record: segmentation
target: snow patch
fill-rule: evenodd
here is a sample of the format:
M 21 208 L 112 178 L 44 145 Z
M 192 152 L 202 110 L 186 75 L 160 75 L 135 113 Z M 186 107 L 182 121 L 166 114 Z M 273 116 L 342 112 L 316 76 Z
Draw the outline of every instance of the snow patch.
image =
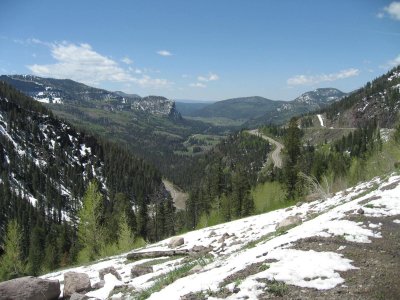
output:
M 321 114 L 317 114 L 317 116 L 319 120 L 321 127 L 325 127 L 322 116 Z

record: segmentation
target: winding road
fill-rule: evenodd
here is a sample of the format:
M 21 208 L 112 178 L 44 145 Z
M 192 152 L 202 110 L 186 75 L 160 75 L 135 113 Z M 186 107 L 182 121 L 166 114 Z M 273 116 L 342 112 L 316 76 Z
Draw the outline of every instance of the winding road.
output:
M 261 137 L 271 143 L 275 145 L 275 148 L 271 155 L 271 158 L 275 167 L 280 168 L 282 168 L 282 159 L 280 155 L 281 151 L 284 147 L 282 144 L 275 140 L 267 136 L 262 134 L 258 129 L 253 129 L 255 130 L 249 130 L 248 132 L 251 134 Z

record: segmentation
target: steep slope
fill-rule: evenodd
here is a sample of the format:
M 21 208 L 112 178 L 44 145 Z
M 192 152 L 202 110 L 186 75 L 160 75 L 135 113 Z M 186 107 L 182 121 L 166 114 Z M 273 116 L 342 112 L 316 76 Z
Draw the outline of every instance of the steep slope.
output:
M 221 134 L 222 131 L 208 124 L 183 119 L 175 107 L 175 102 L 159 96 L 150 96 L 141 98 L 136 95 L 129 95 L 119 92 L 112 92 L 94 88 L 69 80 L 48 79 L 32 76 L 1 76 L 0 79 L 8 82 L 24 93 L 42 102 L 58 116 L 71 123 L 76 127 L 97 135 L 105 139 L 119 144 L 127 148 L 133 153 L 151 163 L 172 181 L 182 187 L 187 187 L 190 177 L 185 175 L 187 165 L 193 162 L 190 155 L 181 155 L 175 153 L 188 153 L 187 149 L 184 143 L 192 134 Z
M 364 87 L 356 91 L 325 109 L 323 111 L 326 115 L 330 123 L 329 126 L 338 127 L 363 127 L 369 122 L 375 119 L 379 122 L 380 127 L 385 128 L 392 128 L 398 119 L 400 108 L 400 65 L 387 73 L 372 81 L 367 83 Z
M 41 104 L 15 90 L 4 82 L 0 82 L 0 172 L 1 176 L 0 187 L 0 248 L 3 243 L 5 226 L 11 219 L 17 219 L 23 230 L 23 258 L 28 257 L 31 235 L 36 225 L 43 231 L 43 240 L 40 247 L 51 244 L 56 245 L 61 239 L 55 233 L 61 230 L 72 230 L 78 217 L 76 211 L 80 208 L 83 195 L 89 182 L 95 180 L 105 198 L 105 210 L 109 209 L 111 201 L 116 194 L 125 195 L 130 207 L 169 199 L 158 171 L 126 151 L 112 144 L 99 140 L 92 136 L 78 131 L 71 125 L 58 119 Z M 65 240 L 64 251 L 69 254 L 76 234 L 75 230 Z
M 93 283 L 99 282 L 98 271 L 113 265 L 122 279 L 117 279 L 112 274 L 107 275 L 105 287 L 87 293 L 88 296 L 106 299 L 110 293 L 123 297 L 142 299 L 259 299 L 278 297 L 310 299 L 337 299 L 338 295 L 343 298 L 381 299 L 397 299 L 400 293 L 397 281 L 399 273 L 398 246 L 400 242 L 400 176 L 392 175 L 382 179 L 377 178 L 327 198 L 243 219 L 188 233 L 181 236 L 184 243 L 176 248 L 184 257 L 174 256 L 168 247 L 173 238 L 146 247 L 127 256 L 138 256 L 145 253 L 157 253 L 164 258 L 151 258 L 128 261 L 124 255 L 90 265 L 48 274 L 42 278 L 57 279 L 62 283 L 66 272 L 73 271 L 87 273 Z M 131 270 L 140 270 L 140 266 L 152 266 L 145 275 L 130 276 Z

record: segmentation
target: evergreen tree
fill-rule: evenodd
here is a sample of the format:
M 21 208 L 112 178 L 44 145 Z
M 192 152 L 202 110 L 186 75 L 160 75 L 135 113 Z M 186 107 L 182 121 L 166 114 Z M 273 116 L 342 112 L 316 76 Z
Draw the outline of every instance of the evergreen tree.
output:
M 300 142 L 301 132 L 298 127 L 296 118 L 292 118 L 289 123 L 289 127 L 288 128 L 284 139 L 284 143 L 286 152 L 286 158 L 284 168 L 284 172 L 286 181 L 287 193 L 287 199 L 294 199 L 295 195 L 297 179 L 298 167 L 297 163 L 300 155 Z
M 45 234 L 42 227 L 40 225 L 36 225 L 33 229 L 31 235 L 29 248 L 29 252 L 27 270 L 28 274 L 36 276 L 41 272 L 42 268 L 42 263 L 44 252 Z
M 119 227 L 118 248 L 121 251 L 128 251 L 132 249 L 134 245 L 134 237 L 128 223 L 128 219 L 125 214 L 122 214 L 120 221 Z
M 5 253 L 0 259 L 0 280 L 7 280 L 21 276 L 24 274 L 25 266 L 22 260 L 21 241 L 22 237 L 21 230 L 16 220 L 11 220 L 7 226 L 7 231 L 5 241 L 4 249 Z
M 83 245 L 83 249 L 79 252 L 79 260 L 88 261 L 95 259 L 99 255 L 104 240 L 102 235 L 103 231 L 101 225 L 100 226 L 101 212 L 102 196 L 98 189 L 97 183 L 91 182 L 88 187 L 83 199 L 82 206 L 78 213 L 79 217 L 78 236 L 80 244 Z

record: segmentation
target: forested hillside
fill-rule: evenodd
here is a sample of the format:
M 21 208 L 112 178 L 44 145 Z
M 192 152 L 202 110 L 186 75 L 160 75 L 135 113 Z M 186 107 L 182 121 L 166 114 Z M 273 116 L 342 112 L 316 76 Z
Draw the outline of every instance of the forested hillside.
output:
M 330 121 L 337 127 L 362 127 L 375 119 L 379 121 L 380 128 L 393 128 L 397 120 L 400 108 L 400 67 L 397 66 L 385 74 L 368 83 L 362 88 L 352 93 L 346 97 L 323 110 Z
M 206 226 L 239 218 L 254 213 L 254 201 L 250 194 L 251 187 L 257 184 L 258 175 L 264 164 L 267 158 L 267 155 L 271 148 L 270 144 L 261 138 L 253 136 L 245 132 L 239 132 L 231 135 L 220 143 L 211 151 L 205 156 L 201 158 L 197 161 L 197 168 L 195 172 L 195 184 L 192 188 L 187 204 L 187 209 L 186 213 L 187 221 L 187 227 L 191 229 L 194 228 L 201 223 L 200 226 Z
M 94 227 L 99 228 L 106 224 L 101 234 L 104 244 L 104 248 L 117 242 L 121 235 L 121 220 L 126 220 L 126 231 L 135 236 L 151 240 L 156 240 L 170 233 L 164 232 L 160 233 L 154 228 L 159 225 L 163 227 L 165 222 L 154 225 L 155 219 L 147 212 L 147 207 L 153 206 L 166 208 L 173 212 L 172 202 L 161 181 L 160 173 L 154 168 L 140 159 L 133 157 L 131 153 L 113 144 L 96 138 L 83 132 L 78 132 L 69 124 L 59 120 L 43 105 L 17 91 L 1 81 L 0 86 L 0 170 L 1 174 L 0 189 L 0 254 L 4 250 L 7 227 L 17 229 L 21 240 L 21 262 L 27 262 L 27 269 L 0 275 L 2 279 L 24 274 L 36 274 L 45 269 L 48 270 L 73 263 L 85 246 L 84 241 L 79 239 L 78 226 L 82 220 L 82 206 L 84 195 L 87 202 L 95 196 L 99 199 Z M 87 190 L 90 182 L 93 189 Z M 96 241 L 101 246 L 102 240 Z
M 2 75 L 0 79 L 10 84 L 25 94 L 32 97 L 37 101 L 41 102 L 57 116 L 69 122 L 79 129 L 120 145 L 128 150 L 136 156 L 145 160 L 157 168 L 161 174 L 180 186 L 187 189 L 191 183 L 188 175 L 191 171 L 186 167 L 193 163 L 192 156 L 184 144 L 193 134 L 201 134 L 221 136 L 226 134 L 229 129 L 223 129 L 198 121 L 183 119 L 175 106 L 175 102 L 164 97 L 156 96 L 141 97 L 137 95 L 132 95 L 119 92 L 112 92 L 102 89 L 95 88 L 70 80 L 64 80 L 26 75 L 18 75 L 8 76 Z M 204 152 L 200 146 L 200 152 Z

